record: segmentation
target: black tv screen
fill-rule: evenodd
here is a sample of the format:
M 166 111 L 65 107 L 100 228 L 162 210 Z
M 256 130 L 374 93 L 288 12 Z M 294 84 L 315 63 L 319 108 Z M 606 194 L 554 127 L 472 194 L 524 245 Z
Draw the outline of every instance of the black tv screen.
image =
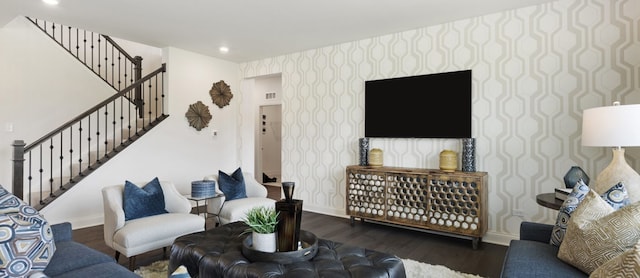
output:
M 458 71 L 406 77 L 365 81 L 365 137 L 408 138 L 471 138 L 472 107 L 471 102 L 472 79 L 471 70 Z

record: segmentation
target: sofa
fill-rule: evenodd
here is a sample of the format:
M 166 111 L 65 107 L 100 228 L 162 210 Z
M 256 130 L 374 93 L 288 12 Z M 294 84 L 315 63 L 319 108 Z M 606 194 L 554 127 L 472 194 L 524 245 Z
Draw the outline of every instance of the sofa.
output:
M 505 278 L 512 277 L 516 277 L 520 278 L 527 277 L 588 277 L 588 275 L 571 265 L 564 262 L 557 258 L 558 247 L 550 244 L 550 241 L 553 225 L 523 221 L 520 227 L 520 239 L 511 241 L 504 260 L 501 276 Z
M 72 228 L 70 223 L 66 222 L 57 224 L 51 226 L 56 249 L 43 273 L 50 277 L 62 277 L 69 278 L 74 277 L 109 278 L 113 277 L 126 278 L 126 277 L 139 278 L 139 276 L 130 271 L 126 268 L 118 264 L 115 259 L 102 252 L 92 249 L 80 243 L 73 241 L 72 236 Z
M 115 251 L 115 258 L 118 259 L 121 254 L 129 258 L 129 269 L 134 270 L 136 256 L 150 251 L 171 246 L 176 237 L 205 230 L 205 218 L 191 213 L 192 207 L 190 201 L 180 193 L 171 181 L 161 181 L 156 177 L 142 187 L 138 186 L 145 183 L 132 183 L 126 180 L 124 184 L 106 186 L 102 189 L 104 212 L 103 236 L 106 245 Z
M 107 255 L 77 242 L 73 241 L 71 224 L 67 222 L 51 225 L 40 212 L 23 201 L 0 185 L 0 277 L 27 277 L 31 278 L 48 277 L 89 277 L 93 278 L 104 277 L 140 277 L 119 265 L 114 259 Z

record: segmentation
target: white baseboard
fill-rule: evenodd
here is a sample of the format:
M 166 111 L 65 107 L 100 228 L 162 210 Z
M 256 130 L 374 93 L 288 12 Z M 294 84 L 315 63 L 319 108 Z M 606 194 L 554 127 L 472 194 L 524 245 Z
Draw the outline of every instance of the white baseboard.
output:
M 75 229 L 91 227 L 104 224 L 104 218 L 101 214 L 100 216 L 91 217 L 87 217 L 80 219 L 74 220 L 76 221 L 71 222 L 72 224 L 73 229 Z
M 78 217 L 71 219 L 51 219 L 45 215 L 45 219 L 46 218 L 50 225 L 65 222 L 71 223 L 73 230 L 90 227 L 101 225 L 103 225 L 104 221 L 104 215 L 97 215 Z
M 486 235 L 482 239 L 483 242 L 500 245 L 508 246 L 512 239 L 519 239 L 516 235 L 505 234 L 488 231 Z M 343 218 L 349 218 L 344 211 L 340 210 L 335 210 L 329 209 L 329 210 L 325 207 L 319 207 L 309 206 L 305 205 L 303 210 L 316 213 L 338 217 Z
M 332 216 L 344 218 L 349 218 L 346 214 L 345 216 L 345 211 L 341 210 L 333 209 L 328 209 L 325 207 L 319 207 L 311 205 L 304 205 L 303 210 L 306 211 L 322 214 Z
M 485 242 L 499 245 L 508 246 L 511 240 L 518 239 L 518 236 L 509 234 L 498 233 L 494 232 L 488 231 L 486 235 L 483 238 L 483 242 Z

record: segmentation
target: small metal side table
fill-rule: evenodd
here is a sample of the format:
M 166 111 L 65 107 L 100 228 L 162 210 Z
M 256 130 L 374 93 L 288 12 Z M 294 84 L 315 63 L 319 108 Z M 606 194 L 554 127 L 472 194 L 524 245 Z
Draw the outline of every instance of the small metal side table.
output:
M 540 205 L 551 209 L 558 210 L 559 210 L 562 205 L 564 201 L 559 199 L 555 198 L 555 193 L 541 193 L 543 194 L 538 194 L 536 197 L 536 203 Z
M 200 209 L 200 202 L 203 201 L 204 203 L 205 208 L 203 214 L 204 214 L 205 222 L 205 231 L 206 229 L 206 220 L 211 217 L 218 217 L 218 223 L 219 221 L 219 211 L 217 214 L 209 213 L 208 213 L 207 209 L 207 205 L 209 200 L 217 198 L 224 197 L 224 194 L 218 193 L 214 195 L 209 197 L 194 197 L 190 195 L 185 196 L 190 200 L 196 202 L 196 214 L 199 215 L 201 214 Z

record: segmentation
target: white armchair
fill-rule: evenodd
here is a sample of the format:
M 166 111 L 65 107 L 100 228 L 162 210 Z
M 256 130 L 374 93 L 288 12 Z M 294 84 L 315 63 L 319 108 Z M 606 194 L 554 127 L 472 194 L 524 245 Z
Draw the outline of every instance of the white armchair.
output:
M 204 230 L 205 221 L 203 217 L 190 213 L 192 208 L 189 200 L 178 192 L 173 183 L 166 181 L 160 181 L 165 201 L 165 209 L 168 213 L 144 217 L 125 221 L 125 213 L 123 207 L 123 195 L 124 185 L 106 186 L 102 190 L 104 209 L 104 238 L 106 245 L 110 247 L 116 251 L 115 258 L 117 262 L 121 253 L 129 258 L 129 267 L 132 271 L 135 266 L 135 256 L 150 251 L 161 248 L 166 252 L 166 247 L 171 246 L 174 240 L 180 236 Z
M 207 204 L 207 213 L 217 215 L 217 221 L 216 225 L 222 225 L 237 221 L 240 221 L 244 219 L 248 211 L 255 207 L 262 206 L 273 208 L 275 207 L 275 200 L 267 198 L 268 193 L 267 189 L 254 178 L 252 173 L 247 172 L 243 172 L 243 177 L 245 184 L 247 198 L 237 199 L 226 202 L 225 197 L 211 199 Z M 220 194 L 218 183 L 218 174 L 206 176 L 205 175 L 204 180 L 216 180 L 216 192 Z

